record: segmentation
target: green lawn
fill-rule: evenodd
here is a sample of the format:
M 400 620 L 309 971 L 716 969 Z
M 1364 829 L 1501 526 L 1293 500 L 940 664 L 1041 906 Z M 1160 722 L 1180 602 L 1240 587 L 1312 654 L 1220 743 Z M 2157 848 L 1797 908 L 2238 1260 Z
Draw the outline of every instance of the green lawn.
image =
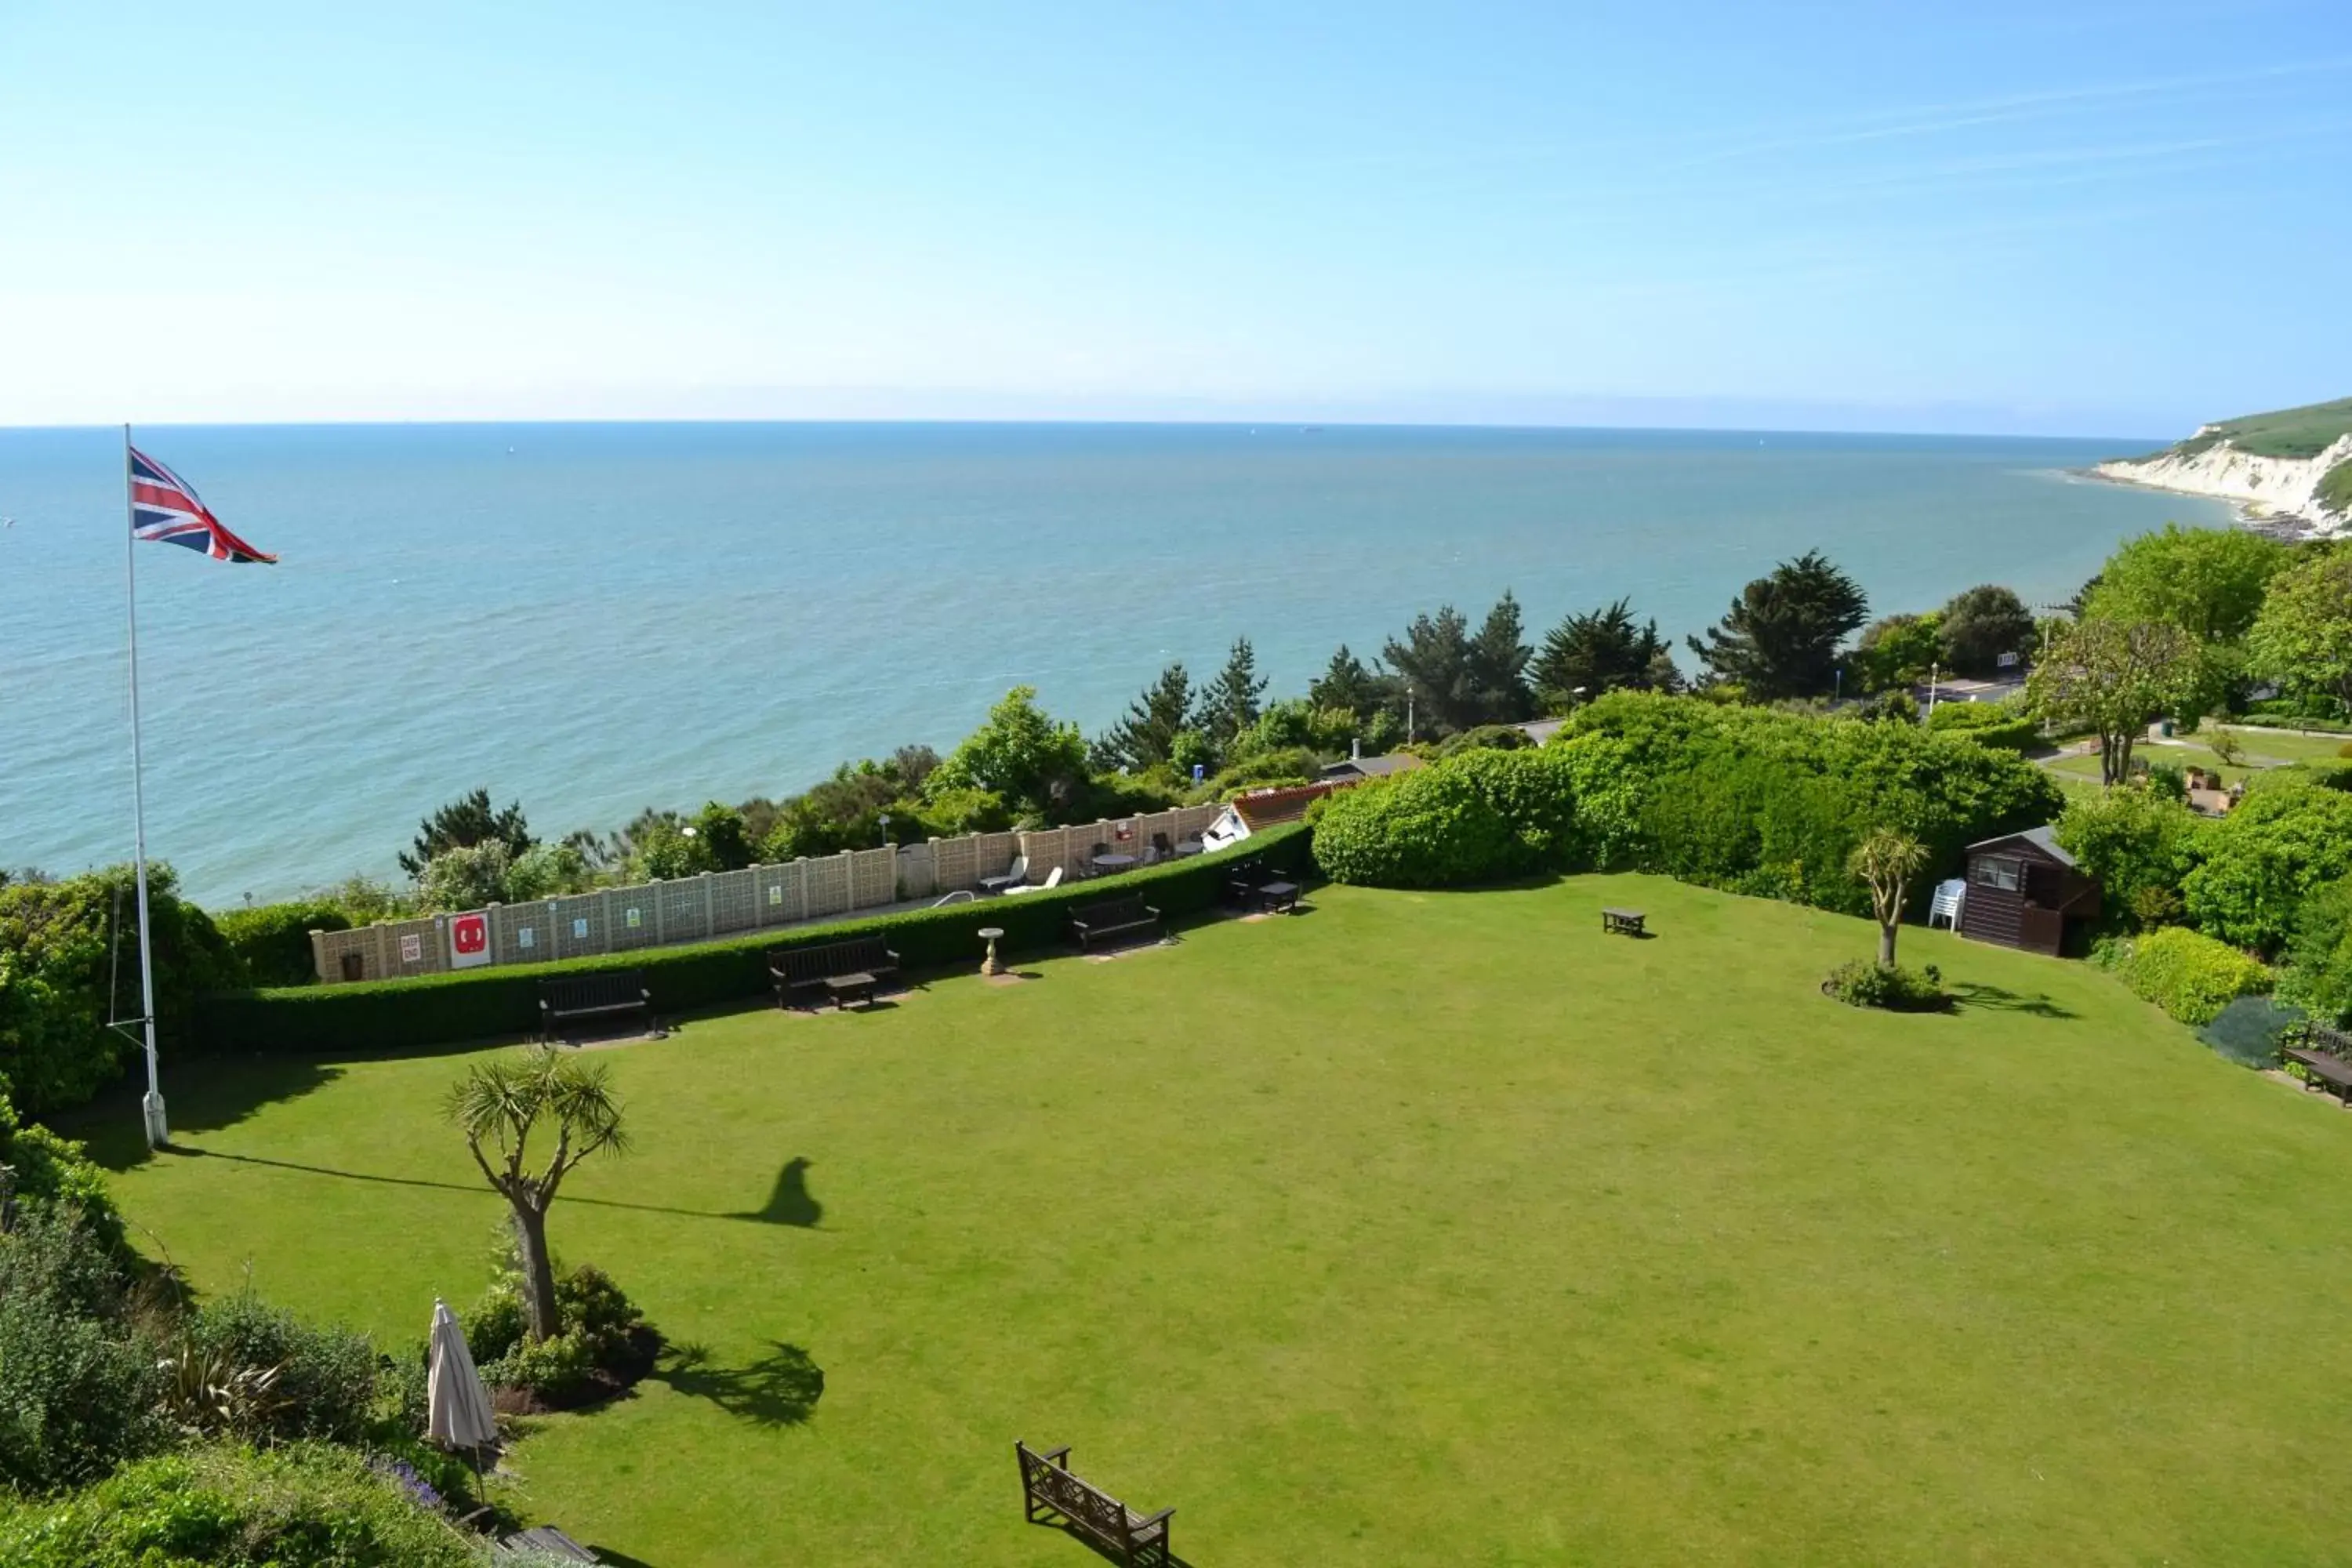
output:
M 2352 1116 L 2219 1058 L 2098 972 L 1910 931 L 1904 946 L 1974 994 L 1955 1016 L 1898 1017 L 1844 1009 L 1815 989 L 1830 963 L 1870 950 L 1866 923 L 1638 878 L 1582 878 L 1535 889 L 1429 896 L 1326 889 L 1298 920 L 1209 924 L 1169 950 L 1040 963 L 1010 987 L 951 977 L 869 1016 L 733 1015 L 610 1054 L 638 1137 L 635 1157 L 583 1171 L 552 1219 L 559 1249 L 610 1268 L 670 1336 L 709 1354 L 604 1410 L 546 1420 L 516 1451 L 526 1510 L 644 1564 L 1091 1563 L 1082 1548 L 1022 1522 L 1011 1443 L 1073 1444 L 1079 1468 L 1147 1509 L 1174 1504 L 1178 1549 L 1200 1565 L 1988 1562 L 2265 1563 L 2352 1560 L 2352 1505 L 2332 1460 L 2352 1445 L 2352 1408 L 2314 1348 L 2352 1292 L 2341 1223 Z M 497 1208 L 436 1110 L 463 1056 L 180 1071 L 172 1104 L 189 1152 L 133 1164 L 118 1181 L 127 1209 L 208 1290 L 255 1283 L 293 1307 L 418 1339 L 436 1291 L 462 1302 L 480 1289 Z M 1645 907 L 1656 939 L 1602 938 L 1602 904 Z
M 2303 735 L 2270 730 L 2209 725 L 2207 729 L 2229 729 L 2239 740 L 2244 752 L 2239 764 L 2227 765 L 2195 736 L 2183 736 L 2171 742 L 2143 742 L 2135 747 L 2134 757 L 2183 767 L 2198 766 L 2221 774 L 2227 784 L 2237 783 L 2252 773 L 2276 766 L 2338 758 L 2347 741 L 2344 737 Z M 2063 779 L 2086 779 L 2095 784 L 2100 774 L 2100 758 L 2095 751 L 2053 761 L 2045 764 Z

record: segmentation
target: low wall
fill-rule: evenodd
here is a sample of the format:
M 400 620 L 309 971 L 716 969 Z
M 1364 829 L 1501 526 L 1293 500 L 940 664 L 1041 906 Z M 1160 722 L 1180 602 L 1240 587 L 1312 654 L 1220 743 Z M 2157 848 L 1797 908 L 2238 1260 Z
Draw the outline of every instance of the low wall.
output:
M 1040 882 L 1057 866 L 1071 877 L 1087 869 L 1097 844 L 1139 857 L 1158 834 L 1172 843 L 1197 837 L 1223 810 L 1214 804 L 1066 827 L 963 836 L 595 891 L 522 904 L 488 906 L 487 956 L 479 966 L 530 964 L 681 944 L 878 910 L 977 887 L 980 878 L 1005 874 L 1016 858 L 1026 857 L 1028 879 Z M 453 968 L 447 913 L 310 935 L 317 976 L 323 982 L 372 981 L 447 973 Z

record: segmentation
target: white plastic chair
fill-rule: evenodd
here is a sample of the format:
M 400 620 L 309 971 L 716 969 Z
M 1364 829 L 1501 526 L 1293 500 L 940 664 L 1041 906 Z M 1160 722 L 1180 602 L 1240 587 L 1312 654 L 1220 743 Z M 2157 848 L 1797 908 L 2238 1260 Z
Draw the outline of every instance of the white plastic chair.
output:
M 1963 879 L 1951 879 L 1938 884 L 1932 896 L 1927 923 L 1932 929 L 1940 920 L 1956 931 L 1962 911 L 1967 884 Z

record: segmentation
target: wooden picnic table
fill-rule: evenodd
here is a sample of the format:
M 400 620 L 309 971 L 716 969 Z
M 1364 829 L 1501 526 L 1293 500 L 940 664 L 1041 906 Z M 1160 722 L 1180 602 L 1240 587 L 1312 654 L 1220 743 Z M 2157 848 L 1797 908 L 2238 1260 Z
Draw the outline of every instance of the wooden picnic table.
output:
M 1642 911 L 1631 910 L 1604 908 L 1602 911 L 1604 933 L 1612 933 L 1641 936 L 1645 934 L 1645 914 Z
M 836 1010 L 845 1010 L 848 1001 L 854 996 L 865 1006 L 872 1006 L 877 978 L 870 973 L 852 972 L 827 976 L 824 984 L 834 1000 Z

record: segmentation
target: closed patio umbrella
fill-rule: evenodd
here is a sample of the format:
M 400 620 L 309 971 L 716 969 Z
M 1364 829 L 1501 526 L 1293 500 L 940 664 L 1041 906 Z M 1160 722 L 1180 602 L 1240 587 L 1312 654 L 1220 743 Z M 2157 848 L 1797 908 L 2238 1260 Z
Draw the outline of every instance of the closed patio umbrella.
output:
M 445 1301 L 436 1299 L 429 1338 L 428 1408 L 428 1437 L 445 1447 L 475 1452 L 478 1469 L 478 1450 L 497 1441 L 497 1429 L 488 1394 L 477 1371 L 458 1321 Z

